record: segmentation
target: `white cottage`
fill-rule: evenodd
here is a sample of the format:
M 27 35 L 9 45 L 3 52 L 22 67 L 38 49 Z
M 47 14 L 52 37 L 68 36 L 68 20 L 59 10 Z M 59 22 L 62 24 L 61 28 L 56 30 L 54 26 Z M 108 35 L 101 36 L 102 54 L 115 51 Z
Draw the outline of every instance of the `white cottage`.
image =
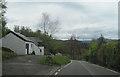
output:
M 11 31 L 9 32 L 8 33 L 8 34 L 0 40 L 2 40 L 2 47 L 5 47 L 10 49 L 15 52 L 19 55 L 26 55 L 32 53 L 34 50 L 36 56 L 37 55 L 44 55 L 44 47 L 39 47 L 31 40 L 23 35 L 22 34 Z

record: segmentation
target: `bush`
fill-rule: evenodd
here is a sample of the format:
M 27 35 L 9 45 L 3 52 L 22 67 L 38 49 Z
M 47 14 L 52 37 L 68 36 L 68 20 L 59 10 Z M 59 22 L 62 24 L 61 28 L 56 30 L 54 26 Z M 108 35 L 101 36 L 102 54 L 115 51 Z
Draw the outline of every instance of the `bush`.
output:
M 34 51 L 29 55 L 35 55 L 35 51 Z
M 2 51 L 2 59 L 3 61 L 17 57 L 17 54 L 11 50 L 7 48 L 3 48 Z
M 41 58 L 40 62 L 43 64 L 50 65 L 60 65 L 58 66 L 66 64 L 70 62 L 70 59 L 66 57 L 62 56 L 44 56 L 46 57 Z

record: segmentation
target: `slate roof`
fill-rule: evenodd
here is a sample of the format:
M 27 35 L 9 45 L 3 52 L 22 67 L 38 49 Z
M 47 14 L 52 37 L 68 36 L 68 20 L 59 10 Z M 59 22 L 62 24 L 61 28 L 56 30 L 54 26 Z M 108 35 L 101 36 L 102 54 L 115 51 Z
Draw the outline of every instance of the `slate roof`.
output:
M 42 40 L 36 37 L 27 37 L 31 40 L 38 46 L 38 42 L 40 42 L 41 44 Z
M 15 35 L 19 38 L 27 42 L 34 42 L 25 36 L 19 33 L 11 31 L 10 30 L 7 34 L 11 33 Z

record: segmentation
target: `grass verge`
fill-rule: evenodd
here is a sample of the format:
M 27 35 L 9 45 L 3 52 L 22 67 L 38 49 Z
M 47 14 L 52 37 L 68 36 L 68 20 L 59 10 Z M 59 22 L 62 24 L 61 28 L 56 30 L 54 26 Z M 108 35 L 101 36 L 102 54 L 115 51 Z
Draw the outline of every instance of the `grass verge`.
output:
M 44 57 L 40 59 L 40 63 L 47 65 L 58 65 L 59 66 L 64 65 L 70 63 L 70 59 L 68 57 L 62 56 L 44 56 Z

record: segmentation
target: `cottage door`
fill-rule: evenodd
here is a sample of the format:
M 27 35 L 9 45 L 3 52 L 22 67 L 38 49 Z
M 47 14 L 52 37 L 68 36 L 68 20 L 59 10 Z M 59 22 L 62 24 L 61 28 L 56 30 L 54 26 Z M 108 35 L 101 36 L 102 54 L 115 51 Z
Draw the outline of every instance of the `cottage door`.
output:
M 26 44 L 27 54 L 29 54 L 29 44 Z

